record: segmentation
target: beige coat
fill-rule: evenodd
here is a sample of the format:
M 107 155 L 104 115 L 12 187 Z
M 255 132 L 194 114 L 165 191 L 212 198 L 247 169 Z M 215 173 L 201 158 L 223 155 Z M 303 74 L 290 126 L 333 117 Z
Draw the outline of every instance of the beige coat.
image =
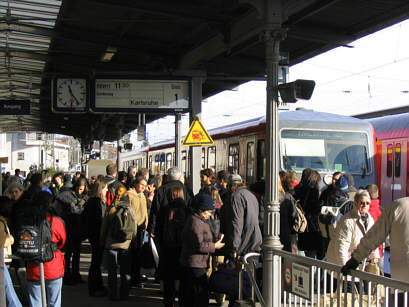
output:
M 352 210 L 344 215 L 337 224 L 334 237 L 329 244 L 327 254 L 327 261 L 343 266 L 350 258 L 352 253 L 357 247 L 367 231 L 374 225 L 374 221 L 369 212 L 368 225 L 368 230 L 365 231 L 364 225 L 360 217 L 360 214 L 355 206 Z M 379 258 L 379 252 L 377 247 L 371 252 L 371 257 Z M 362 265 L 360 265 L 359 269 L 362 269 Z
M 128 191 L 128 195 L 130 202 L 130 211 L 134 218 L 136 222 L 137 226 L 139 226 L 144 225 L 145 230 L 148 224 L 148 220 L 147 203 L 144 193 L 137 193 L 133 188 Z
M 366 257 L 370 250 L 377 248 L 382 243 L 383 243 L 388 235 L 390 236 L 390 243 L 391 253 L 390 257 L 391 273 L 392 278 L 405 282 L 409 282 L 409 197 L 405 197 L 394 201 L 386 206 L 376 223 L 362 240 L 358 247 L 353 253 L 353 258 L 360 261 Z
M 9 229 L 7 225 L 7 221 L 4 217 L 0 216 L 0 248 L 3 247 L 4 249 L 4 261 L 7 263 L 11 262 L 11 257 L 12 253 L 11 246 L 14 242 L 14 238 L 13 237 L 10 233 Z

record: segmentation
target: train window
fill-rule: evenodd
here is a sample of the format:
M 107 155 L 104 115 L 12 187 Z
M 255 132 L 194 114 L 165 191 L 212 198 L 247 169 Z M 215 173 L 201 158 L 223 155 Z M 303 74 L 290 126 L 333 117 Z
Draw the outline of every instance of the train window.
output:
M 216 146 L 211 146 L 210 148 L 209 146 L 207 152 L 208 150 L 207 158 L 208 158 L 207 162 L 208 168 L 212 168 L 216 173 Z
M 230 145 L 229 146 L 228 166 L 228 169 L 231 174 L 236 173 L 238 174 L 239 172 L 239 144 L 232 144 Z
M 392 144 L 388 144 L 387 147 L 387 177 L 392 177 L 392 172 L 393 154 L 393 146 Z
M 162 153 L 160 156 L 160 171 L 162 174 L 166 172 L 165 167 L 165 162 L 166 156 L 165 158 L 165 153 Z
M 166 159 L 165 170 L 164 170 L 165 172 L 170 168 L 172 167 L 172 153 L 168 153 L 167 155 L 166 153 Z
M 265 178 L 266 161 L 265 146 L 265 140 L 258 140 L 257 145 L 257 180 L 264 180 Z
M 326 171 L 331 172 L 338 171 L 361 175 L 370 173 L 369 159 L 367 150 L 368 146 L 368 137 L 367 133 L 353 132 L 325 131 L 311 130 L 283 130 L 281 133 L 281 146 L 280 150 L 281 154 L 283 167 L 287 170 L 301 171 L 306 168 L 312 168 L 318 171 Z
M 176 160 L 176 154 L 174 151 L 172 156 L 173 158 L 173 166 L 176 166 L 177 161 Z
M 184 173 L 184 176 L 186 176 L 187 160 L 187 153 L 186 151 L 182 151 L 181 154 L 181 170 L 183 175 Z
M 160 172 L 160 167 L 159 169 L 160 163 L 160 156 L 161 155 L 157 154 L 155 156 L 154 162 L 155 160 L 154 167 L 154 172 L 155 174 L 159 174 Z
M 255 162 L 254 157 L 254 149 L 255 147 L 254 142 L 248 142 L 247 145 L 247 151 L 246 170 L 246 183 L 249 184 L 253 183 L 254 181 L 254 166 Z
M 205 169 L 206 167 L 205 161 L 206 163 L 205 155 L 206 151 L 204 147 L 202 147 L 201 160 L 201 169 Z
M 148 160 L 148 167 L 151 171 L 152 169 L 152 155 L 149 155 Z
M 399 178 L 401 174 L 401 144 L 399 143 L 398 142 L 395 146 L 395 172 L 394 176 L 395 178 Z

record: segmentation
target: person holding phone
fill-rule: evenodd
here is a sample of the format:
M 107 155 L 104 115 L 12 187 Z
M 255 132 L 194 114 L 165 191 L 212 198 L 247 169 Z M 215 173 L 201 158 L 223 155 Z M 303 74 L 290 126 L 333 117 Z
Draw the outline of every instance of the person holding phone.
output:
M 209 301 L 209 291 L 208 278 L 205 271 L 208 267 L 208 261 L 210 254 L 221 248 L 225 245 L 221 240 L 214 242 L 214 238 L 209 225 L 206 221 L 213 214 L 214 208 L 214 203 L 212 197 L 206 193 L 198 193 L 193 200 L 193 213 L 188 218 L 184 227 L 182 236 L 183 240 L 180 261 L 182 267 L 182 274 L 180 290 L 180 297 L 181 305 L 190 307 L 199 306 L 207 306 Z

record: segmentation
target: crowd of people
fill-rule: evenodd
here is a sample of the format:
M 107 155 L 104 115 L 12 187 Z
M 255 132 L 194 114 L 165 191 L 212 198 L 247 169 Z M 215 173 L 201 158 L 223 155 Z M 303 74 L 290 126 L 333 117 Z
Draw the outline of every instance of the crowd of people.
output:
M 251 252 L 260 252 L 262 243 L 264 195 L 264 183 L 260 182 L 247 187 L 240 176 L 223 170 L 215 174 L 211 168 L 200 171 L 201 189 L 195 196 L 186 184 L 182 173 L 177 167 L 171 167 L 164 176 L 151 175 L 148 169 L 137 169 L 132 166 L 125 172 L 118 172 L 115 163 L 106 166 L 106 175 L 101 175 L 88 179 L 79 172 L 72 178 L 62 173 L 56 173 L 51 176 L 49 172 L 34 173 L 24 179 L 17 170 L 14 176 L 3 177 L 4 196 L 0 199 L 0 231 L 2 235 L 0 242 L 6 248 L 9 256 L 13 251 L 13 245 L 5 240 L 7 232 L 14 236 L 18 217 L 18 211 L 29 203 L 33 206 L 41 207 L 52 224 L 52 242 L 57 246 L 52 261 L 44 263 L 48 306 L 61 306 L 61 289 L 63 284 L 69 286 L 87 282 L 89 296 L 106 296 L 112 301 L 127 300 L 131 287 L 141 287 L 146 277 L 141 272 L 143 257 L 142 248 L 144 243 L 153 241 L 159 250 L 159 264 L 156 270 L 155 279 L 162 281 L 164 306 L 174 306 L 177 297 L 179 306 L 207 306 L 209 302 L 209 275 L 220 266 L 235 262 L 239 257 Z M 280 238 L 284 250 L 293 253 L 303 252 L 305 256 L 328 261 L 351 268 L 367 254 L 366 262 L 377 265 L 382 257 L 383 248 L 382 241 L 389 233 L 379 235 L 370 244 L 360 247 L 361 240 L 381 215 L 377 186 L 373 184 L 358 190 L 353 186 L 353 176 L 339 172 L 333 174 L 331 183 L 321 192 L 321 175 L 313 169 L 305 169 L 299 181 L 295 172 L 280 172 L 279 188 L 280 202 Z M 40 298 L 38 263 L 31 263 L 14 258 L 9 268 L 15 269 L 23 290 L 31 306 L 37 306 Z M 323 206 L 338 207 L 341 218 L 336 221 L 336 228 L 324 234 L 320 224 Z M 82 242 L 87 239 L 90 243 L 92 255 L 86 282 L 80 274 L 80 258 Z M 8 306 L 21 306 L 5 265 L 5 275 Z M 307 229 L 297 234 L 293 226 L 297 217 L 296 205 L 301 207 L 307 221 Z M 104 267 L 108 273 L 108 283 L 104 284 L 101 271 Z M 229 306 L 233 306 L 236 297 L 229 296 Z M 222 303 L 224 295 L 219 295 L 218 302 Z
M 112 301 L 127 300 L 131 287 L 141 287 L 146 277 L 141 272 L 141 265 L 144 260 L 141 252 L 144 242 L 154 240 L 159 251 L 159 262 L 155 276 L 163 284 L 163 301 L 165 306 L 174 306 L 177 296 L 180 306 L 206 306 L 209 301 L 209 262 L 213 262 L 213 270 L 221 263 L 234 260 L 250 251 L 261 251 L 262 237 L 259 222 L 259 204 L 257 198 L 248 189 L 239 175 L 231 175 L 224 171 L 214 174 L 211 169 L 202 170 L 200 175 L 202 186 L 198 194 L 194 195 L 184 182 L 183 175 L 178 168 L 172 167 L 164 176 L 152 176 L 147 169 L 129 168 L 127 173 L 118 171 L 115 163 L 106 166 L 106 174 L 88 179 L 80 173 L 71 178 L 67 174 L 56 173 L 51 176 L 49 172 L 33 173 L 23 179 L 17 169 L 14 176 L 3 176 L 4 197 L 0 200 L 2 233 L 16 237 L 16 227 L 19 217 L 19 212 L 32 205 L 40 208 L 51 224 L 52 242 L 55 246 L 52 260 L 44 263 L 45 282 L 47 290 L 47 301 L 49 306 L 61 306 L 61 290 L 63 285 L 70 286 L 87 282 L 89 295 L 97 297 L 106 296 Z M 41 301 L 39 263 L 13 257 L 12 263 L 5 267 L 7 306 L 21 306 L 20 301 L 27 301 L 33 307 Z M 80 259 L 82 242 L 87 239 L 90 243 L 92 257 L 86 282 L 80 274 Z M 19 296 L 15 293 L 8 269 L 15 270 L 22 290 Z M 2 245 L 9 251 L 8 260 L 15 251 L 13 244 L 4 241 Z M 108 272 L 108 283 L 104 284 L 102 273 L 103 268 Z

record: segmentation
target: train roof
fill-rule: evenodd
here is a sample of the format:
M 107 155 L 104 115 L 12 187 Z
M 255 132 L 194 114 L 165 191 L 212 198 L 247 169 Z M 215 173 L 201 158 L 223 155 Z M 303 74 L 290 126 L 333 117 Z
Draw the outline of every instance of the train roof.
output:
M 365 121 L 352 117 L 329 113 L 322 112 L 318 112 L 311 110 L 301 109 L 303 110 L 287 111 L 279 111 L 279 117 L 280 121 L 296 121 L 301 123 L 302 121 L 317 122 L 329 122 L 337 124 L 345 124 L 345 123 L 353 125 L 368 125 Z M 215 128 L 208 130 L 213 139 L 218 139 L 234 135 L 239 135 L 243 133 L 249 133 L 258 131 L 265 129 L 266 117 L 263 116 L 241 122 L 236 123 Z M 174 139 L 171 139 L 153 144 L 150 148 L 156 150 L 167 147 L 174 144 Z
M 409 137 L 409 113 L 404 113 L 402 114 L 391 115 L 370 119 L 366 120 L 373 125 L 378 140 L 397 138 Z

